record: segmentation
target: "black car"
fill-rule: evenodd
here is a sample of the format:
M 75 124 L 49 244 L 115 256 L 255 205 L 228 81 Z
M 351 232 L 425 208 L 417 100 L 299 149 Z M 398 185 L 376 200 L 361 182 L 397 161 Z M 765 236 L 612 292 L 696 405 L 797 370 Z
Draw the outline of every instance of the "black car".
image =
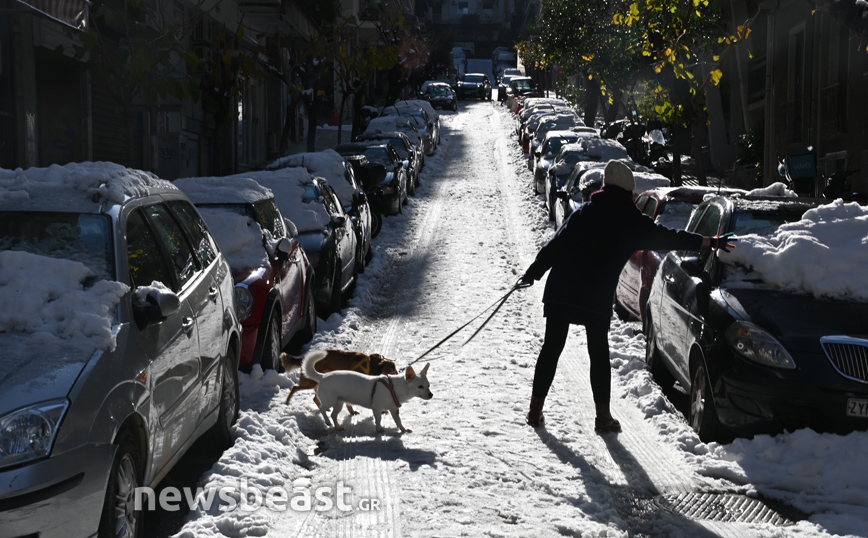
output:
M 436 109 L 445 109 L 457 111 L 458 107 L 457 102 L 457 97 L 455 92 L 447 83 L 430 83 L 423 92 L 420 92 L 420 98 L 428 101 Z
M 459 99 L 474 98 L 482 100 L 491 100 L 491 96 L 492 88 L 490 80 L 488 76 L 482 73 L 468 73 L 461 79 L 458 82 L 457 94 Z
M 334 150 L 346 158 L 354 167 L 368 194 L 369 202 L 373 210 L 384 215 L 395 215 L 401 213 L 408 196 L 408 187 L 409 183 L 406 168 L 403 161 L 392 145 L 381 141 L 347 143 L 337 146 Z
M 749 435 L 808 427 L 818 430 L 843 433 L 868 426 L 868 303 L 834 299 L 819 299 L 807 293 L 777 289 L 761 281 L 756 273 L 734 264 L 725 263 L 708 247 L 695 251 L 670 252 L 661 263 L 651 289 L 643 322 L 646 341 L 646 361 L 662 386 L 676 380 L 689 394 L 687 419 L 702 441 L 727 440 L 732 434 Z M 823 202 L 816 199 L 731 197 L 718 196 L 705 201 L 694 210 L 686 229 L 708 236 L 730 232 L 769 236 L 786 223 L 800 220 L 805 211 Z
M 372 240 L 374 236 L 373 231 L 373 215 L 364 190 L 360 182 L 355 176 L 352 166 L 342 157 L 330 148 L 322 151 L 292 154 L 281 158 L 266 166 L 265 170 L 278 170 L 284 168 L 305 168 L 311 175 L 325 178 L 336 192 L 345 211 L 350 217 L 356 236 L 358 250 L 356 254 L 357 272 L 363 272 L 373 256 Z
M 365 133 L 357 138 L 357 142 L 378 141 L 385 142 L 391 144 L 400 157 L 406 162 L 406 167 L 408 179 L 408 194 L 415 195 L 415 191 L 421 181 L 420 173 L 422 168 L 421 161 L 421 149 L 414 146 L 408 137 L 399 131 L 389 132 Z

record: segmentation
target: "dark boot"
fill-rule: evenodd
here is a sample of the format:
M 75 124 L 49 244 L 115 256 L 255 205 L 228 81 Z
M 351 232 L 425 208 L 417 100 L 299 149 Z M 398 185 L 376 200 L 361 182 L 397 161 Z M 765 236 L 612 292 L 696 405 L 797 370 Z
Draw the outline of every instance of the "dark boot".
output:
M 545 398 L 546 397 L 532 396 L 529 411 L 526 416 L 526 420 L 527 424 L 535 428 L 541 426 L 544 422 L 543 409 Z
M 608 405 L 597 404 L 596 407 L 595 432 L 600 433 L 606 433 L 621 432 L 621 427 L 619 421 L 612 417 Z

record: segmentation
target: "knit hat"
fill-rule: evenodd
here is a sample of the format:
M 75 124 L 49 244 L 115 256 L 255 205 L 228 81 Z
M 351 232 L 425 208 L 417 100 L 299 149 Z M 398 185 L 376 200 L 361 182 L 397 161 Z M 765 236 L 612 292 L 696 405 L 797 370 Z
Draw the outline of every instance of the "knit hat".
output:
M 621 162 L 616 160 L 611 160 L 606 166 L 604 172 L 604 185 L 613 185 L 621 188 L 629 192 L 633 191 L 635 187 L 635 181 L 631 169 Z

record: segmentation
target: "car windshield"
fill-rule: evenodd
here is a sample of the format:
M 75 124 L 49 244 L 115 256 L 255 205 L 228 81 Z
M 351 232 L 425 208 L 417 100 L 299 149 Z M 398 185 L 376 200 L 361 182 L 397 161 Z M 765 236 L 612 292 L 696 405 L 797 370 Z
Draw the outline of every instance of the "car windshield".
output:
M 766 213 L 767 212 L 736 212 L 735 215 L 733 230 L 736 236 L 740 235 L 753 234 L 761 236 L 770 236 L 783 224 L 787 222 L 799 220 L 799 216 L 793 215 L 791 218 L 786 215 Z
M 409 159 L 409 152 L 402 139 L 390 139 L 386 140 L 391 144 L 398 154 L 402 159 Z
M 451 93 L 451 88 L 444 86 L 429 86 L 427 89 L 427 93 L 432 95 L 439 96 L 449 96 Z
M 374 146 L 366 149 L 365 154 L 369 162 L 377 164 L 386 167 L 391 167 L 393 163 L 386 147 L 380 146 Z
M 11 211 L 0 213 L 0 250 L 25 251 L 34 254 L 59 259 L 66 259 L 80 262 L 92 270 L 100 280 L 116 280 L 115 271 L 111 221 L 108 216 L 62 212 Z
M 482 75 L 467 75 L 464 80 L 465 82 L 476 83 L 483 83 L 484 79 Z
M 510 81 L 510 85 L 517 90 L 521 91 L 526 90 L 532 89 L 531 88 L 530 80 L 526 79 L 516 80 Z

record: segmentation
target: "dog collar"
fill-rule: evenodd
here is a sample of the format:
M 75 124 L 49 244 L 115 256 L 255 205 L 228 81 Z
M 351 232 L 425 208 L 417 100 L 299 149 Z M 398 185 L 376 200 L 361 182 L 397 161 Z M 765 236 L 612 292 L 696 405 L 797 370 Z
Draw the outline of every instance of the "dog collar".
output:
M 401 403 L 400 403 L 396 394 L 392 380 L 390 376 L 386 375 L 385 377 L 379 377 L 372 387 L 372 392 L 371 397 L 373 402 L 374 394 L 378 383 L 385 385 L 390 392 L 394 402 L 397 407 L 401 407 Z

